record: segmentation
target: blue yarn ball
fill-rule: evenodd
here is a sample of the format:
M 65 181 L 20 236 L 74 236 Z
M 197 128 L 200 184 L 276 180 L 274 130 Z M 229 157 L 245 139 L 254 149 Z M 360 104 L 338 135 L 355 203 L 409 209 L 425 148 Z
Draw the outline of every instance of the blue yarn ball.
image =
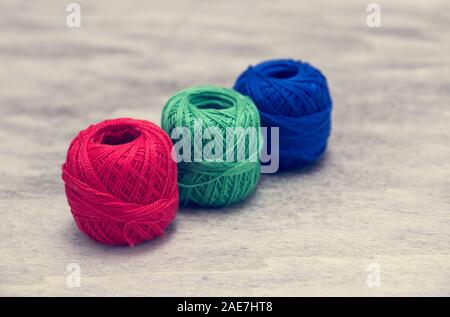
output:
M 307 63 L 286 59 L 280 59 L 263 62 L 255 66 L 251 66 L 239 76 L 235 84 L 234 89 L 243 94 L 248 96 L 253 100 L 260 112 L 262 127 L 279 127 L 279 133 L 280 169 L 287 169 L 297 167 L 309 163 L 317 161 L 325 151 L 331 128 L 331 120 L 332 102 L 325 76 L 317 69 Z M 270 137 L 267 137 L 269 151 L 270 149 Z

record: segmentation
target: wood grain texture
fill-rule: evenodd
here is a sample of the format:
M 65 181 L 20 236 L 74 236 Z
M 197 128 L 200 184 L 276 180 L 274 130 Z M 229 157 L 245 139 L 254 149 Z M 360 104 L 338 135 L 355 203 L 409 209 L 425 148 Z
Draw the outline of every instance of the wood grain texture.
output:
M 114 2 L 79 0 L 82 10 L 82 29 L 68 29 L 65 24 L 65 1 L 32 1 L 2 0 L 0 4 L 0 157 L 0 295 L 114 295 L 287 295 L 450 295 L 450 36 L 450 5 L 448 0 L 412 1 L 378 1 L 382 9 L 382 28 L 372 30 L 366 26 L 366 1 L 355 1 L 152 1 Z M 90 124 L 108 118 L 127 116 L 160 122 L 161 109 L 170 95 L 182 88 L 201 84 L 232 85 L 237 75 L 249 64 L 273 57 L 293 57 L 311 62 L 327 75 L 334 101 L 333 130 L 328 153 L 318 165 L 293 172 L 263 176 L 257 192 L 242 204 L 218 210 L 181 209 L 176 221 L 162 238 L 133 248 L 109 247 L 95 243 L 77 230 L 67 204 L 59 172 L 69 143 L 78 131 Z M 82 272 L 80 289 L 66 286 L 66 265 L 72 262 L 80 263 Z M 381 266 L 381 288 L 368 288 L 366 266 L 375 262 Z

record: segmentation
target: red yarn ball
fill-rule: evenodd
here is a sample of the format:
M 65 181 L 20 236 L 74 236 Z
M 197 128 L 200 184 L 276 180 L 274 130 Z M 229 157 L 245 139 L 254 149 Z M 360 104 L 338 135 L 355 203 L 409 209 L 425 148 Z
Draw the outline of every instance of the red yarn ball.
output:
M 163 130 L 154 124 L 147 121 L 124 118 L 122 119 L 107 120 L 91 126 L 79 133 L 72 142 L 68 150 L 66 161 L 63 165 L 62 172 L 68 202 L 77 225 L 80 230 L 96 241 L 113 245 L 132 245 L 158 237 L 175 217 L 178 204 L 178 196 L 176 164 L 171 157 L 172 142 Z

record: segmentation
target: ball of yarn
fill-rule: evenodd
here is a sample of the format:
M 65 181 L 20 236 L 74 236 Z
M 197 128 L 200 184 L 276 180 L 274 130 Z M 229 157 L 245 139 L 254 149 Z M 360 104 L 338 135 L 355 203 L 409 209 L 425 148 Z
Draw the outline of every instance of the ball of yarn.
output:
M 178 180 L 180 196 L 180 204 L 208 207 L 216 207 L 225 206 L 240 201 L 249 195 L 255 188 L 259 180 L 260 172 L 259 153 L 262 141 L 259 114 L 253 102 L 248 98 L 231 89 L 207 86 L 187 89 L 179 92 L 169 99 L 162 112 L 162 128 L 171 136 L 174 143 L 179 142 L 179 138 L 174 138 L 172 133 L 175 128 L 186 128 L 189 132 L 191 148 L 189 161 L 183 160 L 178 163 Z M 200 123 L 203 131 L 211 127 L 218 128 L 224 140 L 222 155 L 219 160 L 211 161 L 204 157 L 200 160 L 195 161 L 195 155 L 210 142 L 196 135 L 195 126 Z M 252 137 L 242 137 L 236 131 L 240 128 L 249 129 L 255 132 Z M 227 131 L 236 132 L 231 143 L 226 136 Z M 246 155 L 239 159 L 238 150 L 244 148 Z M 256 142 L 256 146 L 250 146 Z M 228 159 L 233 156 L 233 160 Z
M 172 142 L 161 128 L 147 121 L 123 118 L 121 119 L 107 120 L 90 126 L 77 135 L 68 149 L 66 161 L 63 165 L 62 172 L 68 202 L 77 225 L 80 230 L 96 241 L 113 245 L 132 245 L 158 237 L 175 217 L 178 204 L 178 197 L 176 163 L 171 158 Z
M 234 89 L 251 98 L 256 105 L 260 113 L 262 127 L 279 127 L 279 137 L 280 169 L 286 169 L 317 161 L 325 151 L 330 133 L 332 102 L 325 76 L 317 69 L 307 63 L 285 59 L 267 61 L 250 67 L 239 76 L 235 84 Z M 272 146 L 269 141 L 268 147 Z

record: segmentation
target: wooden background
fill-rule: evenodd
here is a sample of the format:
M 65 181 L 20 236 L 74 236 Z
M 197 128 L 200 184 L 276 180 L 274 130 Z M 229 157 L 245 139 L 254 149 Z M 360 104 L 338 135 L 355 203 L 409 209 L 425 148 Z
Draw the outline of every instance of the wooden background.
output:
M 1 0 L 0 8 L 0 295 L 237 295 L 369 295 L 450 295 L 450 2 L 446 0 L 410 1 L 380 1 L 383 27 L 371 30 L 366 23 L 368 1 L 237 1 L 106 1 L 78 0 L 82 10 L 82 28 L 70 30 L 66 25 L 66 1 Z M 180 89 L 193 85 L 212 84 L 230 87 L 238 74 L 250 64 L 274 57 L 290 57 L 311 62 L 327 75 L 334 101 L 333 130 L 327 155 L 315 167 L 274 175 L 263 175 L 257 193 L 241 204 L 220 210 L 181 209 L 176 220 L 162 238 L 133 248 L 104 246 L 90 240 L 76 229 L 66 201 L 60 171 L 69 143 L 78 131 L 90 124 L 108 118 L 127 116 L 160 122 L 161 110 L 168 97 Z M 81 266 L 81 288 L 71 288 L 66 285 L 67 265 L 73 261 Z M 367 286 L 368 267 L 373 262 L 381 268 L 381 286 L 373 288 Z

